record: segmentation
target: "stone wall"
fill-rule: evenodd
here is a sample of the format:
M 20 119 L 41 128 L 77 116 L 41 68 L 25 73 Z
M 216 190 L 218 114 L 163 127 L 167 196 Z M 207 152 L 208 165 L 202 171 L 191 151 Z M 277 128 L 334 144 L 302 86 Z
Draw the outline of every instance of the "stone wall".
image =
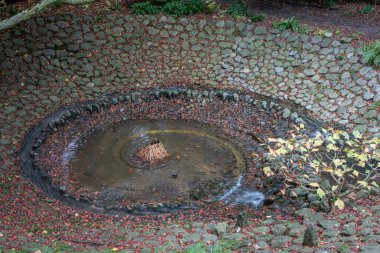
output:
M 196 85 L 237 88 L 242 87 L 261 94 L 291 101 L 308 109 L 321 120 L 328 122 L 336 122 L 346 126 L 379 135 L 380 72 L 361 63 L 360 57 L 348 38 L 337 39 L 303 35 L 286 31 L 282 32 L 267 27 L 257 27 L 252 23 L 185 18 L 177 20 L 163 16 L 140 16 L 74 17 L 68 16 L 56 18 L 36 18 L 0 35 L 1 110 L 1 117 L 11 122 L 32 119 L 47 109 L 54 110 L 62 104 L 95 97 L 110 92 L 147 87 L 186 85 Z

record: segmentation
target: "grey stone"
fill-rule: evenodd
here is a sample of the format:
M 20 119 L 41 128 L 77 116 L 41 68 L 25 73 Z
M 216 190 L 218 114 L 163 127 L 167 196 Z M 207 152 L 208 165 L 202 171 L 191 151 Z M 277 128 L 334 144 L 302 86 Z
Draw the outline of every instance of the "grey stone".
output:
M 328 93 L 329 98 L 330 98 L 334 99 L 339 97 L 339 95 L 334 91 L 330 90 Z
M 332 41 L 332 39 L 328 38 L 324 38 L 321 43 L 321 45 L 320 43 L 321 47 L 327 47 L 331 45 Z
M 291 194 L 295 197 L 300 197 L 307 196 L 309 194 L 310 190 L 310 189 L 303 186 L 299 186 L 301 187 L 297 187 L 292 190 L 291 189 Z
M 283 111 L 282 117 L 286 119 L 289 118 L 290 114 L 291 116 L 291 111 L 289 109 L 285 108 Z
M 279 224 L 277 224 L 273 226 L 272 229 L 272 234 L 277 236 L 280 235 L 284 235 L 287 231 L 287 227 L 283 225 Z
M 354 222 L 350 222 L 350 223 L 344 225 L 342 231 L 341 230 L 341 235 L 346 236 L 351 236 L 355 234 L 356 232 L 356 224 Z
M 340 225 L 338 221 L 334 220 L 322 220 L 317 223 L 324 229 L 329 230 L 336 228 L 339 228 Z
M 251 232 L 252 231 L 254 233 L 260 234 L 264 234 L 269 232 L 269 228 L 265 226 L 259 226 L 261 227 L 256 227 L 252 228 Z
M 275 71 L 278 73 L 282 73 L 284 69 L 283 67 L 275 67 Z
M 241 240 L 244 236 L 240 233 L 226 233 L 223 235 L 223 239 L 226 240 Z
M 55 32 L 59 32 L 60 30 L 60 29 L 57 25 L 53 24 L 49 24 L 46 26 L 49 31 Z
M 121 27 L 116 27 L 112 28 L 112 31 L 113 35 L 119 35 L 124 32 L 124 29 Z
M 371 235 L 371 229 L 369 228 L 365 228 L 361 230 L 358 232 L 358 235 L 365 236 L 369 235 L 370 233 Z
M 305 121 L 301 118 L 297 118 L 293 121 L 296 123 L 300 125 L 301 124 L 305 124 Z
M 247 219 L 247 213 L 244 211 L 241 212 L 237 215 L 236 224 L 237 227 L 241 227 L 241 228 L 246 226 L 248 222 Z
M 191 242 L 196 242 L 200 241 L 201 237 L 201 234 L 196 232 L 189 234 L 186 233 L 181 240 L 182 241 L 186 243 Z
M 61 101 L 60 100 L 57 96 L 53 95 L 52 95 L 48 98 L 51 98 L 49 99 L 55 102 Z
M 333 238 L 337 237 L 340 233 L 340 231 L 332 230 L 327 230 L 322 233 L 322 237 L 329 238 Z
M 267 101 L 263 101 L 262 100 L 261 105 L 263 109 L 267 109 Z
M 149 35 L 155 35 L 159 33 L 159 30 L 155 28 L 151 27 L 149 27 L 148 30 L 147 29 Z
M 266 27 L 262 27 L 258 26 L 260 27 L 256 27 L 254 31 L 254 34 L 257 35 L 262 35 L 266 33 L 267 32 Z
M 290 117 L 292 120 L 296 120 L 298 117 L 298 113 L 294 112 L 293 111 L 290 115 Z
M 205 233 L 207 234 L 203 234 L 202 237 L 202 241 L 207 242 L 214 242 L 218 240 L 218 236 L 214 235 L 215 234 L 211 234 Z
M 44 49 L 43 52 L 45 56 L 49 56 L 54 57 L 56 53 L 53 49 Z
M 315 247 L 318 246 L 319 243 L 318 236 L 316 228 L 313 225 L 309 225 L 305 231 L 304 236 L 303 242 L 303 246 Z
M 373 98 L 375 94 L 374 94 L 370 92 L 365 92 L 363 96 L 364 100 L 369 100 Z
M 370 194 L 367 190 L 361 189 L 356 195 L 358 199 L 368 199 L 370 195 Z
M 213 226 L 211 232 L 212 230 L 212 233 L 218 236 L 221 236 L 227 232 L 227 230 L 228 224 L 224 222 L 220 223 L 218 223 L 214 225 Z
M 297 217 L 307 218 L 311 216 L 314 212 L 311 209 L 307 208 L 303 208 L 301 209 L 300 209 L 295 212 L 294 211 L 294 216 Z
M 298 225 L 290 227 L 289 225 L 289 229 L 290 228 L 288 235 L 294 237 L 298 236 L 304 232 L 306 228 L 303 226 L 299 224 Z
M 313 44 L 320 43 L 322 41 L 322 37 L 320 36 L 312 36 L 311 39 L 311 43 Z
M 292 239 L 291 237 L 287 236 L 277 236 L 273 238 L 271 242 L 271 246 L 274 248 L 279 248 L 285 246 L 283 245 L 291 241 Z
M 267 242 L 263 241 L 259 241 L 259 242 L 254 243 L 252 246 L 255 251 L 258 250 L 269 249 L 269 246 Z
M 95 41 L 96 39 L 95 35 L 91 33 L 86 33 L 84 36 L 84 41 L 91 42 Z
M 306 217 L 304 217 L 304 223 L 307 224 L 305 223 L 309 224 L 313 224 L 317 223 L 324 218 L 322 213 L 320 212 L 315 212 L 317 213 L 312 213 L 310 216 Z
M 5 106 L 5 108 L 4 108 L 6 113 L 9 114 L 10 114 L 16 111 L 18 109 L 14 106 Z
M 12 69 L 13 67 L 13 66 L 12 62 L 8 61 L 3 61 L 1 64 L 1 68 L 6 69 Z
M 297 60 L 299 59 L 292 61 L 291 65 L 294 67 L 300 66 L 302 64 L 301 60 Z
M 318 210 L 319 211 L 329 213 L 331 209 L 328 201 L 327 198 L 322 198 L 322 199 L 318 201 L 314 201 L 310 203 L 311 208 L 314 208 Z
M 360 247 L 360 252 L 363 253 L 379 253 L 380 251 L 380 245 L 378 244 L 373 244 L 371 245 L 365 245 Z
M 310 77 L 315 75 L 315 71 L 312 69 L 306 69 L 302 72 L 308 77 Z

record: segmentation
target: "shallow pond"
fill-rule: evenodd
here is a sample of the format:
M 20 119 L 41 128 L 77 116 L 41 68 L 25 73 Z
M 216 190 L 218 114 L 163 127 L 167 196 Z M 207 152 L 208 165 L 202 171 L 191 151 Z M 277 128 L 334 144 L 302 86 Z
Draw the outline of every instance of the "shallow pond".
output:
M 131 120 L 104 126 L 91 133 L 76 152 L 72 153 L 69 163 L 73 176 L 81 185 L 89 187 L 106 195 L 110 201 L 125 198 L 132 200 L 142 200 L 149 201 L 163 199 L 168 200 L 191 197 L 197 189 L 202 189 L 202 194 L 210 195 L 220 194 L 225 189 L 236 183 L 238 177 L 245 169 L 244 157 L 237 147 L 231 142 L 218 130 L 208 125 L 184 120 Z M 137 159 L 136 154 L 138 150 L 148 145 L 154 139 L 159 139 L 171 156 L 168 160 L 162 161 L 155 164 L 143 163 Z

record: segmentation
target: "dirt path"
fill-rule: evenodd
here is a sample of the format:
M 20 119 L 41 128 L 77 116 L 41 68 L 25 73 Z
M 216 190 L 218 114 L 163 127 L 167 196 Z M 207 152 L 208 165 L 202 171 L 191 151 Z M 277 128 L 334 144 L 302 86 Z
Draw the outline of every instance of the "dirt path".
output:
M 329 9 L 313 6 L 308 6 L 286 3 L 276 3 L 275 5 L 259 3 L 255 1 L 250 3 L 250 8 L 253 13 L 257 13 L 262 12 L 271 17 L 278 18 L 288 18 L 294 16 L 299 20 L 304 23 L 315 26 L 334 27 L 341 29 L 345 29 L 351 32 L 360 32 L 366 34 L 371 39 L 380 39 L 380 8 L 378 7 L 369 14 L 368 15 L 360 14 L 359 13 L 360 8 L 362 8 L 367 4 L 344 4 L 340 5 L 335 9 Z M 220 3 L 225 4 L 231 3 L 235 0 L 218 0 Z

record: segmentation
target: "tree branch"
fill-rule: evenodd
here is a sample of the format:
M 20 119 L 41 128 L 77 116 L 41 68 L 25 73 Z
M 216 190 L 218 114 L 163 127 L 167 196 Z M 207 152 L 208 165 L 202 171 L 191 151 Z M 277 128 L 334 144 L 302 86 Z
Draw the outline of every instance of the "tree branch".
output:
M 44 11 L 49 7 L 56 4 L 78 5 L 82 5 L 91 3 L 97 1 L 95 0 L 42 0 L 41 2 L 36 5 L 17 14 L 7 19 L 3 20 L 0 21 L 0 31 L 10 28 L 19 23 L 32 17 L 33 16 L 43 12 Z

